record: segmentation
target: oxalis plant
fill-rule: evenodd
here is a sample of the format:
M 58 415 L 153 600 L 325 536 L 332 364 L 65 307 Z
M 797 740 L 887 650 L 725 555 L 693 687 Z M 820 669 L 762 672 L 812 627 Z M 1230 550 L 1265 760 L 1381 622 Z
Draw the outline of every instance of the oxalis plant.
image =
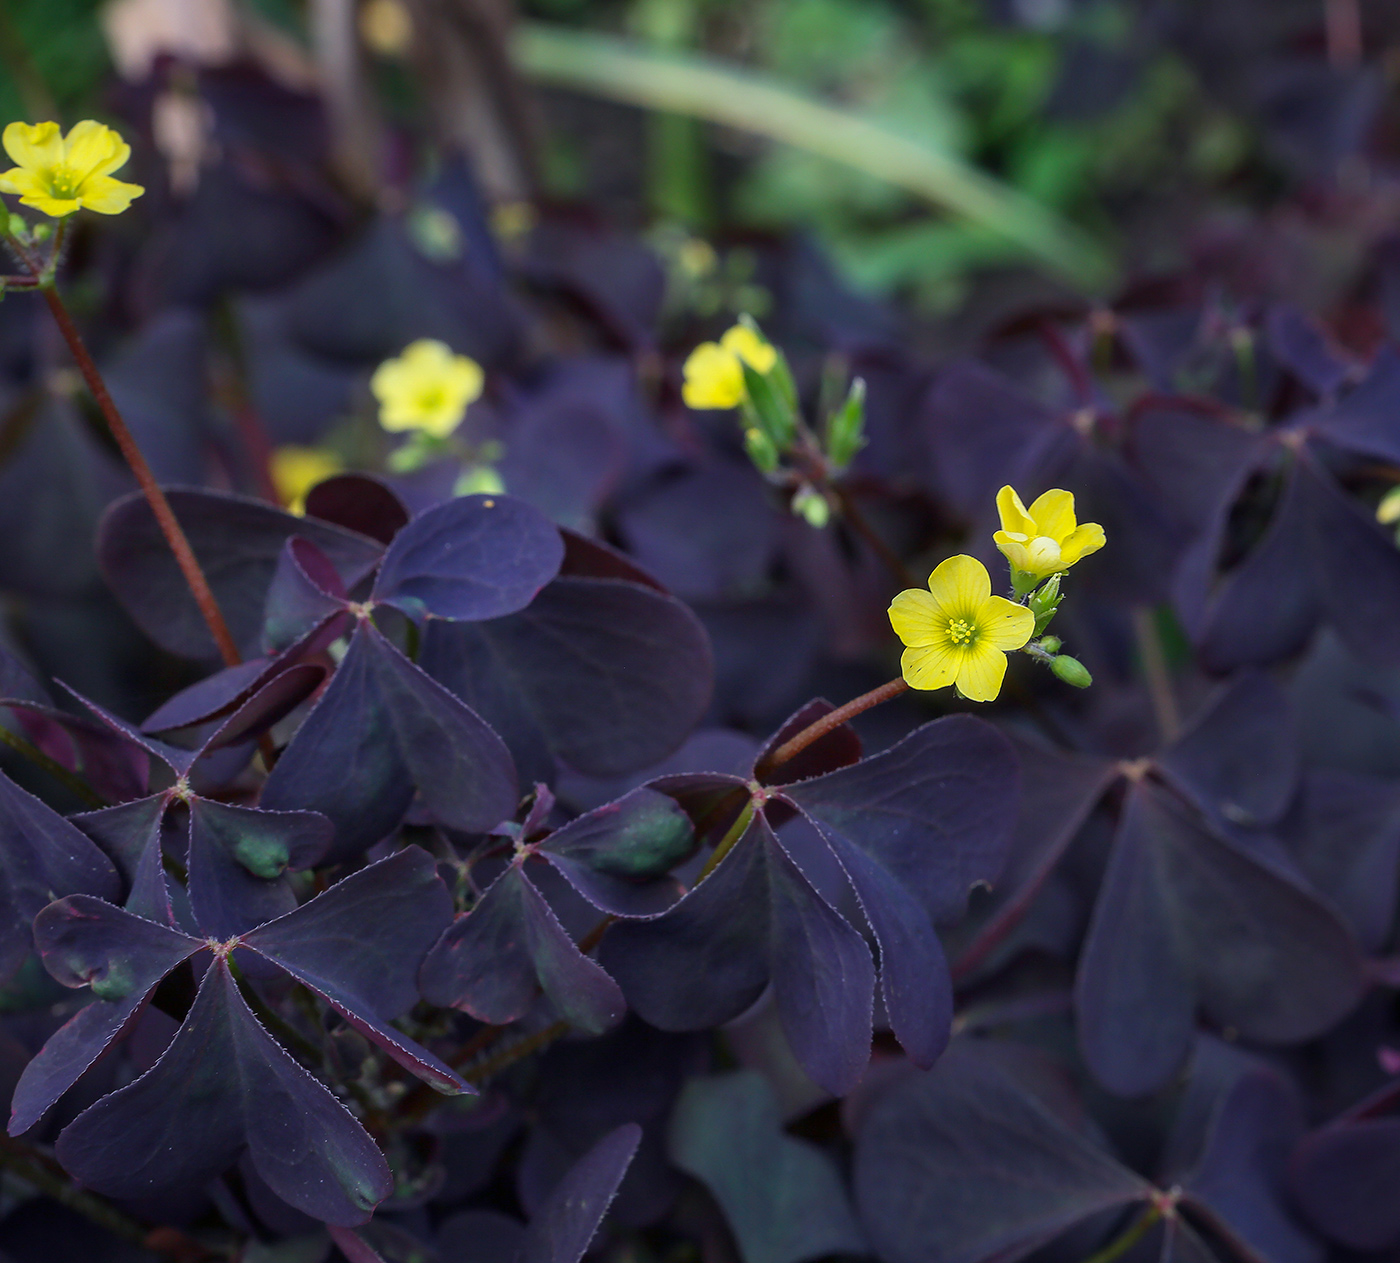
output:
M 144 190 L 117 178 L 130 151 L 109 127 L 9 126 L 0 189 L 43 218 L 8 216 L 9 291 L 38 291 L 139 489 L 106 508 L 95 545 L 103 579 L 137 629 L 190 673 L 139 723 L 54 680 L 62 705 L 9 654 L 0 657 L 6 740 L 45 798 L 0 774 L 0 978 L 24 1039 L 12 1039 L 11 1116 L 1 1155 L 13 1183 L 102 1229 L 102 1242 L 177 1259 L 575 1263 L 592 1247 L 626 1259 L 742 1258 L 757 1263 L 874 1255 L 889 1263 L 1168 1258 L 1314 1263 L 1328 1240 L 1354 1251 L 1394 1246 L 1395 1085 L 1328 1093 L 1306 1133 L 1296 1082 L 1345 1058 L 1319 1038 L 1361 1021 L 1383 1053 L 1394 1022 L 1362 1001 L 1400 975 L 1389 958 L 1400 812 L 1390 780 L 1299 767 L 1293 701 L 1278 669 L 1326 626 L 1348 650 L 1394 666 L 1400 555 L 1353 501 L 1364 476 L 1383 523 L 1397 516 L 1370 461 L 1397 463 L 1395 359 L 1346 365 L 1280 317 L 1276 361 L 1311 392 L 1304 407 L 1151 398 L 1113 412 L 1072 350 L 1055 344 L 1081 398 L 1058 412 L 982 368 L 951 369 L 926 401 L 942 497 L 979 524 L 981 555 L 921 556 L 915 572 L 864 510 L 857 464 L 874 431 L 860 375 L 805 410 L 788 357 L 748 318 L 690 352 L 678 377 L 691 412 L 714 414 L 806 540 L 844 533 L 882 567 L 900 674 L 843 704 L 811 699 L 761 741 L 701 726 L 716 682 L 713 646 L 699 618 L 624 551 L 556 522 L 510 488 L 500 445 L 463 425 L 487 384 L 483 367 L 435 338 L 408 340 L 368 381 L 397 480 L 348 471 L 328 448 L 279 447 L 268 470 L 281 503 L 158 482 L 66 308 L 59 284 L 72 214 L 121 214 Z M 1109 579 L 1130 591 L 1158 732 L 1116 742 L 1083 717 L 1103 690 L 1063 643 L 1112 644 L 1124 617 L 1077 565 L 1129 554 Z M 1181 647 L 1222 679 L 1180 723 L 1158 628 L 1140 615 L 1170 577 Z M 909 692 L 948 710 L 867 756 L 852 720 Z M 1100 311 L 1084 328 L 1090 358 L 1112 362 L 1113 315 Z M 977 713 L 1008 691 L 1024 694 L 1023 718 L 997 725 Z M 1235 379 L 1258 383 L 1259 357 L 1234 329 Z M 1094 523 L 1060 482 L 1089 488 Z M 716 1203 L 733 1242 L 708 1232 Z

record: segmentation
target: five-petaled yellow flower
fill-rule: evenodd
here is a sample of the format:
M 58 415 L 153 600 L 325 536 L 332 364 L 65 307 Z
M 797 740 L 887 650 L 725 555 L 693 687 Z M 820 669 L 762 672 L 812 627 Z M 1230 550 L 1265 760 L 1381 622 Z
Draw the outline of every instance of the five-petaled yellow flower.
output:
M 993 537 L 998 548 L 1007 558 L 1013 570 L 1036 581 L 1066 570 L 1084 557 L 1102 548 L 1105 543 L 1104 529 L 1096 523 L 1077 524 L 1073 493 L 1058 489 L 1046 491 L 1027 509 L 1014 489 L 1008 485 L 999 490 L 996 500 L 1002 527 Z
M 422 339 L 411 344 L 396 358 L 385 361 L 376 370 L 371 380 L 371 389 L 380 404 L 380 424 L 388 431 L 418 430 L 436 438 L 446 438 L 461 422 L 468 406 L 481 395 L 484 379 L 482 368 L 470 358 L 455 354 L 441 341 Z
M 335 453 L 323 448 L 286 445 L 277 448 L 271 453 L 269 473 L 278 495 L 289 511 L 299 516 L 304 514 L 306 494 L 317 484 L 344 471 L 344 465 Z
M 735 325 L 725 332 L 720 341 L 702 343 L 691 352 L 683 367 L 684 380 L 682 393 L 685 404 L 694 409 L 727 409 L 737 407 L 747 395 L 742 364 L 746 363 L 758 373 L 767 374 L 777 362 L 777 350 L 752 329 L 744 325 Z
M 108 215 L 124 212 L 134 198 L 144 193 L 142 186 L 113 179 L 111 173 L 126 164 L 131 149 L 116 131 L 89 119 L 76 124 L 64 138 L 55 121 L 33 125 L 12 121 L 3 132 L 3 147 L 17 166 L 0 173 L 0 192 L 20 195 L 22 205 L 32 207 L 51 217 L 62 218 L 82 208 Z
M 929 591 L 910 589 L 897 594 L 888 610 L 893 629 L 906 646 L 901 661 L 903 678 L 914 689 L 929 690 L 955 684 L 962 695 L 974 701 L 992 701 L 998 696 L 1006 671 L 1006 653 L 1024 647 L 1033 632 L 1036 618 L 1029 608 L 992 594 L 987 567 L 970 556 L 958 555 L 941 562 L 928 579 Z

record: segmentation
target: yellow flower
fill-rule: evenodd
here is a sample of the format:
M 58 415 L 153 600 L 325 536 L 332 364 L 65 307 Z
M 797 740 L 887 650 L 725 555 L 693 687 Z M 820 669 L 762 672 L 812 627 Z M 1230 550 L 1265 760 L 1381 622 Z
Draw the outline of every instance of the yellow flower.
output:
M 422 338 L 408 346 L 399 357 L 385 361 L 376 370 L 371 380 L 371 389 L 380 404 L 380 424 L 388 431 L 420 430 L 435 438 L 444 438 L 453 432 L 461 422 L 468 406 L 480 396 L 485 378 L 480 366 L 468 357 L 455 354 L 442 342 Z
M 89 119 L 76 124 L 64 139 L 55 121 L 33 125 L 12 121 L 3 131 L 3 147 L 17 166 L 0 174 L 0 192 L 20 195 L 22 203 L 52 217 L 64 217 L 82 208 L 105 214 L 117 214 L 126 210 L 133 199 L 146 191 L 140 186 L 113 179 L 110 173 L 127 163 L 131 149 L 116 131 Z
M 305 497 L 312 488 L 321 482 L 343 471 L 344 466 L 335 454 L 325 449 L 289 445 L 276 448 L 271 455 L 270 474 L 278 496 L 291 512 L 299 516 L 305 513 Z
M 991 593 L 990 577 L 984 565 L 970 556 L 958 555 L 943 561 L 930 575 L 928 592 L 911 588 L 898 594 L 889 607 L 890 624 L 906 646 L 900 662 L 904 679 L 913 689 L 932 690 L 955 683 L 960 694 L 973 701 L 992 701 L 998 696 L 1006 670 L 1006 653 L 1024 647 L 1034 630 L 1035 617 L 1028 608 Z
M 709 342 L 700 344 L 693 350 L 683 366 L 683 398 L 687 406 L 696 409 L 726 409 L 738 406 L 745 399 L 746 391 L 742 363 L 746 363 L 758 373 L 767 374 L 777 362 L 777 350 L 746 325 L 735 325 L 724 334 L 719 343 Z
M 1012 569 L 1036 581 L 1066 570 L 1084 557 L 1102 548 L 1106 542 L 1103 528 L 1095 523 L 1076 524 L 1073 493 L 1058 489 L 1046 491 L 1027 509 L 1014 489 L 1008 485 L 999 490 L 996 501 L 1003 529 L 994 533 L 994 542 L 1011 564 Z
M 1382 499 L 1377 507 L 1376 516 L 1377 521 L 1383 524 L 1394 524 L 1400 521 L 1400 487 L 1394 487 L 1389 490 Z

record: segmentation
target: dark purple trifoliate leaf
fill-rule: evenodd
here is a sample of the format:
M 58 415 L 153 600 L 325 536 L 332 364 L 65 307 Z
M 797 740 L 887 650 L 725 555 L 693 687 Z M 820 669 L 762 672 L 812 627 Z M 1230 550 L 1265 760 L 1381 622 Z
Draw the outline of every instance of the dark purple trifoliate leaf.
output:
M 696 841 L 690 819 L 672 797 L 643 787 L 576 818 L 535 845 L 532 850 L 555 867 L 584 898 L 603 911 L 619 916 L 652 916 L 673 904 L 681 891 L 674 882 L 658 880 L 694 852 Z
M 975 883 L 993 883 L 1002 869 L 1016 815 L 1019 776 L 1015 750 L 993 726 L 971 716 L 952 716 L 924 725 L 889 750 L 847 767 L 781 790 L 829 837 L 836 836 L 870 854 L 909 888 L 935 920 L 954 919 L 965 909 L 968 892 Z
M 1238 566 L 1218 578 L 1214 570 L 1223 546 L 1222 535 L 1229 521 L 1229 503 L 1183 557 L 1174 580 L 1174 602 L 1207 670 L 1224 673 L 1247 665 L 1269 663 L 1293 656 L 1306 645 L 1322 613 L 1312 578 L 1310 538 L 1311 528 L 1296 461 L 1285 471 L 1278 505 L 1257 544 Z
M 1150 1200 L 1156 1190 L 1085 1138 L 1016 1077 L 996 1046 L 965 1038 L 954 1043 L 930 1072 L 903 1080 L 879 1097 L 864 1116 L 856 1144 L 854 1180 L 858 1210 L 877 1254 L 888 1263 L 980 1263 L 1021 1258 L 1088 1218 Z
M 1395 418 L 1400 407 L 1400 356 L 1393 347 L 1385 346 L 1376 356 L 1365 379 L 1337 403 L 1308 415 L 1302 420 L 1308 429 L 1347 449 L 1390 462 L 1400 462 L 1400 439 L 1397 435 Z
M 147 756 L 122 737 L 114 734 L 106 725 L 42 705 L 10 701 L 5 703 L 15 716 L 28 739 L 67 769 L 79 775 L 97 792 L 111 801 L 120 802 L 143 796 L 147 791 L 150 770 Z
M 270 664 L 268 658 L 254 658 L 232 667 L 225 668 L 182 690 L 167 700 L 140 725 L 143 732 L 156 734 L 184 729 L 228 713 L 251 694 L 262 682 Z
M 35 919 L 36 940 L 48 972 L 66 987 L 90 986 L 95 998 L 54 1034 L 24 1070 L 11 1102 L 10 1135 L 26 1132 L 124 1032 L 166 974 L 205 946 L 201 941 L 89 896 L 77 895 L 49 905 Z
M 305 499 L 306 515 L 366 536 L 387 545 L 408 522 L 410 513 L 394 490 L 383 480 L 361 473 L 344 473 L 325 479 L 310 490 Z
M 289 714 L 320 687 L 327 675 L 326 668 L 317 663 L 303 662 L 275 672 L 230 714 L 220 720 L 211 732 L 206 729 L 198 734 L 198 746 L 201 756 L 250 742 Z M 203 764 L 202 768 L 210 768 L 212 764 Z
M 942 495 L 963 517 L 973 518 L 981 514 L 1018 465 L 1022 467 L 1053 441 L 1059 428 L 1057 413 L 998 373 L 972 361 L 951 366 L 938 377 L 921 410 L 920 427 L 927 436 L 937 484 Z
M 1116 761 L 1046 748 L 1018 737 L 1015 742 L 1021 770 L 1021 790 L 1018 816 L 1005 867 L 983 911 L 955 940 L 966 944 L 954 952 L 953 976 L 962 977 L 978 969 L 1026 916 L 1040 890 L 1105 793 L 1121 773 Z
M 225 1170 L 244 1152 L 268 1187 L 287 1204 L 329 1224 L 352 1225 L 365 1222 L 394 1186 L 389 1167 L 366 1132 L 344 1106 L 269 1036 L 251 1013 L 221 956 L 205 974 L 191 1011 L 169 1047 L 148 1073 L 91 1106 L 59 1135 L 56 1152 L 67 1170 L 88 1186 L 115 1198 L 148 1198 L 170 1190 L 198 1188 Z
M 1329 395 L 1344 383 L 1351 371 L 1351 365 L 1330 345 L 1322 329 L 1299 309 L 1289 304 L 1279 303 L 1270 308 L 1265 319 L 1265 333 L 1269 348 L 1285 367 L 1317 396 Z
M 128 903 L 143 864 L 150 867 L 148 857 L 154 852 L 155 864 L 159 868 L 163 829 L 169 797 L 162 793 L 120 805 L 74 816 L 71 822 L 96 843 L 115 864 L 128 889 Z M 167 919 L 151 907 L 130 907 L 135 914 L 163 921 Z
M 1287 695 L 1270 677 L 1246 672 L 1222 689 L 1186 732 L 1155 760 L 1181 791 L 1207 813 L 1235 825 L 1260 826 L 1275 823 L 1289 805 L 1295 790 L 1298 766 L 1296 727 Z
M 273 812 L 194 798 L 189 803 L 188 889 L 191 905 L 201 932 L 223 941 L 292 911 L 296 906 L 295 894 L 281 878 L 288 869 L 304 869 L 316 863 L 330 845 L 333 827 L 325 817 L 312 811 Z
M 1302 502 L 1309 519 L 1314 583 L 1320 605 L 1342 642 L 1363 662 L 1386 667 L 1400 666 L 1400 553 L 1393 536 L 1347 497 L 1306 447 L 1299 454 L 1298 471 Z M 1393 372 L 1400 388 L 1400 361 Z
M 578 1263 L 587 1251 L 642 1139 L 641 1127 L 628 1122 L 602 1138 L 573 1165 L 532 1219 L 522 1240 L 518 1257 L 519 1263 Z
M 1295 1089 L 1279 1072 L 1262 1066 L 1240 1076 L 1215 1102 L 1203 1151 L 1193 1169 L 1177 1182 L 1185 1193 L 1189 1207 L 1211 1227 L 1245 1246 L 1256 1258 L 1285 1263 L 1318 1263 L 1324 1254 L 1320 1241 L 1296 1218 L 1285 1188 L 1286 1164 L 1303 1131 L 1302 1107 Z
M 812 1143 L 786 1135 L 772 1089 L 759 1073 L 745 1070 L 723 1075 L 689 1080 L 679 1098 L 670 1126 L 669 1149 L 673 1162 L 706 1185 L 721 1206 L 746 1263 L 793 1263 L 833 1255 L 863 1255 L 868 1251 L 837 1168 L 829 1156 Z
M 638 563 L 635 558 L 608 544 L 561 526 L 558 531 L 564 544 L 565 554 L 559 573 L 561 577 L 617 579 L 639 584 L 664 594 L 668 591 L 659 580 Z
M 325 628 L 325 634 L 316 636 L 301 648 L 302 653 L 314 652 L 335 637 L 327 625 L 346 608 L 347 593 L 328 557 L 311 541 L 298 536 L 287 540 L 278 556 L 265 601 L 261 646 L 269 654 L 280 654 L 305 640 L 318 629 Z
M 552 779 L 552 754 L 580 772 L 597 776 L 619 775 L 654 764 L 681 744 L 705 712 L 713 685 L 713 661 L 706 632 L 686 605 L 655 589 L 625 580 L 563 576 L 547 586 L 526 609 L 504 618 L 472 625 L 432 621 L 425 630 L 420 660 L 425 670 L 469 704 L 500 732 L 532 777 Z
M 996 880 L 1005 861 L 1017 808 L 1018 769 L 1014 749 L 997 731 L 976 718 L 956 716 L 925 725 L 891 749 L 869 759 L 783 789 L 784 796 L 799 807 L 825 839 L 848 876 L 879 947 L 883 996 L 894 1032 L 918 1065 L 930 1066 L 945 1045 L 952 1011 L 947 965 L 932 923 L 960 915 L 972 884 Z
M 1281 831 L 1307 878 L 1341 910 L 1367 950 L 1377 953 L 1384 947 L 1394 923 L 1400 884 L 1400 784 L 1391 779 L 1323 768 L 1305 772 L 1297 805 Z
M 86 698 L 59 680 L 61 686 L 95 715 L 106 726 L 164 764 L 178 776 L 187 776 L 201 752 L 198 748 L 187 748 L 171 744 L 151 735 Z
M 470 832 L 484 832 L 513 813 L 518 792 L 515 771 L 508 749 L 475 712 L 400 654 L 367 619 L 361 622 L 335 675 L 279 759 L 264 788 L 261 804 L 268 809 L 305 809 L 321 811 L 336 825 L 336 842 L 330 858 L 341 859 L 357 854 L 392 831 L 400 823 L 417 789 L 427 810 L 445 826 Z
M 351 875 L 306 904 L 240 937 L 241 944 L 287 972 L 321 996 L 361 1033 L 407 1069 L 442 1092 L 469 1092 L 465 1083 L 434 1056 L 386 1024 L 412 1006 L 418 997 L 417 976 L 429 948 L 448 925 L 452 912 L 452 901 L 428 854 L 412 846 Z
M 508 496 L 477 496 L 459 497 L 423 513 L 400 531 L 386 552 L 373 591 L 374 601 L 394 606 L 418 622 L 427 614 L 443 619 L 476 621 L 497 618 L 524 608 L 558 572 L 565 551 L 557 530 L 549 520 L 523 501 Z
M 36 914 L 55 898 L 76 893 L 114 900 L 119 896 L 120 878 L 111 861 L 80 830 L 0 772 L 0 981 L 11 978 L 35 945 L 30 926 Z
M 377 541 L 314 519 L 297 517 L 259 501 L 215 492 L 172 488 L 167 496 L 204 570 L 239 648 L 250 656 L 257 653 L 267 591 L 285 541 L 294 535 L 306 538 L 330 558 L 347 589 L 372 572 L 383 550 Z M 195 658 L 216 657 L 214 643 L 144 498 L 137 493 L 112 504 L 99 529 L 98 558 L 104 576 L 133 619 L 157 643 L 172 652 Z
M 783 1028 L 798 1060 L 817 1083 L 838 1095 L 848 1091 L 862 1074 L 869 1058 L 874 972 L 868 948 L 859 933 L 822 898 L 761 813 L 712 873 L 659 919 L 615 924 L 603 939 L 602 960 L 639 1016 L 664 1030 L 692 1030 L 720 1024 L 747 1009 L 771 979 Z
M 1081 1049 L 1095 1075 L 1109 1090 L 1128 1096 L 1149 1092 L 1164 1084 L 1188 1053 L 1198 1006 L 1213 1021 L 1238 1029 L 1244 1037 L 1268 1043 L 1293 1043 L 1323 1032 L 1352 1008 L 1366 989 L 1358 945 L 1334 912 L 1303 885 L 1293 872 L 1255 847 L 1248 850 L 1165 790 L 1139 780 L 1130 789 L 1080 961 L 1075 993 Z
M 1392 1082 L 1307 1137 L 1291 1157 L 1288 1186 L 1308 1221 L 1331 1240 L 1356 1251 L 1386 1251 L 1400 1241 L 1400 1201 L 1393 1195 L 1400 1178 L 1400 1118 L 1391 1112 L 1398 1094 Z
M 620 1022 L 627 1008 L 616 982 L 596 963 L 581 953 L 524 870 L 525 854 L 521 855 L 490 885 L 470 911 L 458 918 L 424 960 L 419 980 L 423 995 L 430 1003 L 460 1009 L 485 1022 L 503 1026 L 525 1015 L 541 989 L 562 1018 L 577 1028 L 597 1035 Z

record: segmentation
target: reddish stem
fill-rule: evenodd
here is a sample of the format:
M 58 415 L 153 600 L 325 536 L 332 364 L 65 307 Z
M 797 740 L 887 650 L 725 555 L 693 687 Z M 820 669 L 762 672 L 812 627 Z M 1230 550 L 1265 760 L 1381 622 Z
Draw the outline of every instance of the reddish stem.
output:
M 903 678 L 897 678 L 858 697 L 829 713 L 802 730 L 774 750 L 763 762 L 761 772 L 766 773 L 789 760 L 850 719 L 909 690 L 909 686 Z
M 41 286 L 45 300 L 108 427 L 148 502 L 226 665 L 238 665 L 242 658 L 207 580 L 187 538 L 154 474 L 121 416 L 65 305 L 52 284 Z

